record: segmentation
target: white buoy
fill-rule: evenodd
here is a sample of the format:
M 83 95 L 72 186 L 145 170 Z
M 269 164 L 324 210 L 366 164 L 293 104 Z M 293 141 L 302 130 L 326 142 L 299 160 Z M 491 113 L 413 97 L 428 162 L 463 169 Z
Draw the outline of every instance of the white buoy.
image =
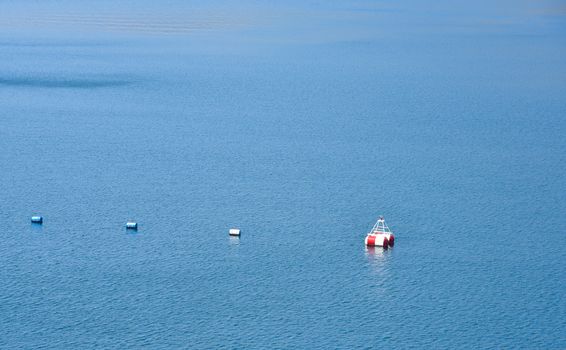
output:
M 128 229 L 137 230 L 138 226 L 138 224 L 137 223 L 132 221 L 128 221 L 126 224 L 126 229 Z
M 229 230 L 229 235 L 232 236 L 240 236 L 241 230 L 236 228 L 233 228 Z
M 43 217 L 41 216 L 32 216 L 31 218 L 31 222 L 34 223 L 42 224 L 43 221 Z

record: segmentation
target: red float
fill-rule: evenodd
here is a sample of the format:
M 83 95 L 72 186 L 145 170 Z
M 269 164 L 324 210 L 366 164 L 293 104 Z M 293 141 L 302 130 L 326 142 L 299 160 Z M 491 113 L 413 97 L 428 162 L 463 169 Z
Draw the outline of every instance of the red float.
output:
M 390 246 L 392 247 L 395 241 L 395 237 L 389 228 L 385 223 L 384 218 L 381 216 L 373 227 L 371 231 L 367 235 L 365 241 L 366 246 L 380 246 L 386 249 Z

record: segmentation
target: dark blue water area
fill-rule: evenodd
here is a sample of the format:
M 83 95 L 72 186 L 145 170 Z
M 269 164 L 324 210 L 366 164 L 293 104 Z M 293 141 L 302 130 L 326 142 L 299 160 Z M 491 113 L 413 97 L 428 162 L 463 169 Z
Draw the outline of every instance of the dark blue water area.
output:
M 0 335 L 0 348 L 117 348 L 303 348 L 308 349 L 401 348 L 512 348 L 557 349 L 566 347 L 566 243 L 566 134 L 566 47 L 563 9 L 547 4 L 481 3 L 458 9 L 442 2 L 429 9 L 418 3 L 293 3 L 271 7 L 262 4 L 186 3 L 172 1 L 164 8 L 149 3 L 87 6 L 80 2 L 27 2 L 2 4 L 0 44 Z M 396 235 L 396 246 L 389 250 L 364 248 L 365 234 L 382 214 Z M 138 231 L 126 231 L 125 222 L 131 219 L 139 223 Z M 228 229 L 241 227 L 242 238 L 229 238 Z M 44 215 L 43 225 L 31 225 L 30 217 Z

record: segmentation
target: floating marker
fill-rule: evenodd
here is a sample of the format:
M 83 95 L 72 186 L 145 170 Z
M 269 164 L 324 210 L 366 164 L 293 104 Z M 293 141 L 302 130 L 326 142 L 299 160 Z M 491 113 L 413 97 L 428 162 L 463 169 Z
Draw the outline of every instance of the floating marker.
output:
M 368 234 L 365 240 L 366 247 L 367 246 L 373 247 L 376 246 L 380 246 L 384 248 L 385 249 L 387 249 L 389 245 L 389 241 L 384 235 L 380 234 L 375 235 L 373 234 Z
M 381 216 L 373 227 L 371 231 L 367 235 L 365 241 L 366 246 L 380 246 L 386 249 L 393 246 L 395 242 L 395 238 L 393 233 L 385 223 L 384 218 Z
M 233 228 L 229 230 L 229 235 L 232 236 L 240 236 L 241 230 L 236 228 Z
M 128 229 L 137 230 L 138 226 L 138 224 L 137 223 L 132 221 L 128 221 L 126 224 L 126 229 Z
M 31 218 L 31 222 L 33 223 L 42 224 L 43 220 L 43 217 L 41 216 L 32 216 Z

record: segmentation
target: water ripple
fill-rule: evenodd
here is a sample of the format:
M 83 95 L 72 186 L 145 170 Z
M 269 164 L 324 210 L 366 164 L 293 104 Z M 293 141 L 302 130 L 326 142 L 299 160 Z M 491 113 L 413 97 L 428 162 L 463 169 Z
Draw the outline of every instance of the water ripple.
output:
M 87 89 L 111 87 L 119 87 L 129 85 L 134 82 L 130 80 L 118 79 L 107 79 L 99 78 L 101 79 L 78 78 L 52 78 L 30 77 L 15 77 L 11 78 L 0 78 L 0 86 L 15 87 L 49 88 L 62 88 L 83 89 Z

